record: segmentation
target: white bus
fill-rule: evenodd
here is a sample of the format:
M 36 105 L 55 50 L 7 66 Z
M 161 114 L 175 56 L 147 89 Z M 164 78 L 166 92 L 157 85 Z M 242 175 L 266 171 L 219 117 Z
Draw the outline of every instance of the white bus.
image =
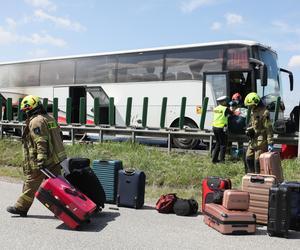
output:
M 49 104 L 54 97 L 59 98 L 59 122 L 65 122 L 66 98 L 72 97 L 72 122 L 78 122 L 79 98 L 87 97 L 87 123 L 92 123 L 94 97 L 100 97 L 100 111 L 100 124 L 108 123 L 108 103 L 109 97 L 114 97 L 115 105 L 115 121 L 117 125 L 125 125 L 126 104 L 128 96 L 133 98 L 132 107 L 131 125 L 140 125 L 142 118 L 142 106 L 144 97 L 149 97 L 147 126 L 159 127 L 162 98 L 167 97 L 166 127 L 177 127 L 179 122 L 181 98 L 187 97 L 184 126 L 195 128 L 199 126 L 201 105 L 204 97 L 209 97 L 208 110 L 205 128 L 211 129 L 212 110 L 216 104 L 216 98 L 225 95 L 231 97 L 234 93 L 239 92 L 243 98 L 250 92 L 255 91 L 268 102 L 274 102 L 277 96 L 282 96 L 281 72 L 288 73 L 290 78 L 290 89 L 293 90 L 293 76 L 291 72 L 277 67 L 277 53 L 269 47 L 253 41 L 225 41 L 207 43 L 135 50 L 41 59 L 4 63 L 0 63 L 0 92 L 4 99 L 11 97 L 16 104 L 24 95 L 31 94 L 49 99 Z M 195 147 L 197 140 L 189 139 L 174 139 L 174 145 L 183 148 Z

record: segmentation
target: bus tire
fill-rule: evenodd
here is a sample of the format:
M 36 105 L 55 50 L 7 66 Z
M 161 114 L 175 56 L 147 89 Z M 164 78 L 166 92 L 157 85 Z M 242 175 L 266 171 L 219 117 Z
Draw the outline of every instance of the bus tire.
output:
M 200 140 L 198 139 L 184 138 L 174 138 L 172 139 L 172 143 L 175 147 L 183 149 L 192 149 L 196 148 L 199 143 Z M 189 118 L 185 118 L 184 125 L 183 127 L 186 128 L 198 128 L 197 124 L 191 119 Z M 179 119 L 176 119 L 171 125 L 171 127 L 179 127 Z

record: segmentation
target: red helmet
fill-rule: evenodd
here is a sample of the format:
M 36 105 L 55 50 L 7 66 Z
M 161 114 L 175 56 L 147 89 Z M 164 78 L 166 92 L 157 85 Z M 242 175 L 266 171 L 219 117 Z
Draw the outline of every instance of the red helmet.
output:
M 232 100 L 237 100 L 238 101 L 242 100 L 242 96 L 238 93 L 235 93 L 234 95 L 233 93 Z

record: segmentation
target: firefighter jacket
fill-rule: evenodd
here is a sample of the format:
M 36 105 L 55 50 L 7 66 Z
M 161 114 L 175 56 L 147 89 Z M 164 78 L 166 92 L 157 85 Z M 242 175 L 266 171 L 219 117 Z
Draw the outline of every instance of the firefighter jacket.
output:
M 47 114 L 38 114 L 31 117 L 26 121 L 27 125 L 24 130 L 22 138 L 23 145 L 24 161 L 24 172 L 27 173 L 32 169 L 43 167 L 50 167 L 55 165 L 66 159 L 66 155 L 61 135 L 61 131 L 59 126 L 55 119 Z
M 254 135 L 250 143 L 255 148 L 269 144 L 273 144 L 273 134 L 272 123 L 270 119 L 270 114 L 269 112 L 264 105 L 260 105 L 256 107 L 251 111 L 251 117 L 250 122 L 249 124 L 250 128 L 254 130 Z

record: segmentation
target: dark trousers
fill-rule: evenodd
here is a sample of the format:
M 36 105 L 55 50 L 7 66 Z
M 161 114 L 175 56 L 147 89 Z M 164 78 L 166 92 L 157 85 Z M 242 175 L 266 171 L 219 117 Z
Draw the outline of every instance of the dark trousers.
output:
M 224 162 L 225 161 L 225 157 L 227 142 L 227 135 L 223 128 L 219 128 L 213 127 L 213 131 L 215 136 L 216 142 L 214 149 L 212 153 L 212 162 L 214 163 L 219 162 L 217 161 Z

